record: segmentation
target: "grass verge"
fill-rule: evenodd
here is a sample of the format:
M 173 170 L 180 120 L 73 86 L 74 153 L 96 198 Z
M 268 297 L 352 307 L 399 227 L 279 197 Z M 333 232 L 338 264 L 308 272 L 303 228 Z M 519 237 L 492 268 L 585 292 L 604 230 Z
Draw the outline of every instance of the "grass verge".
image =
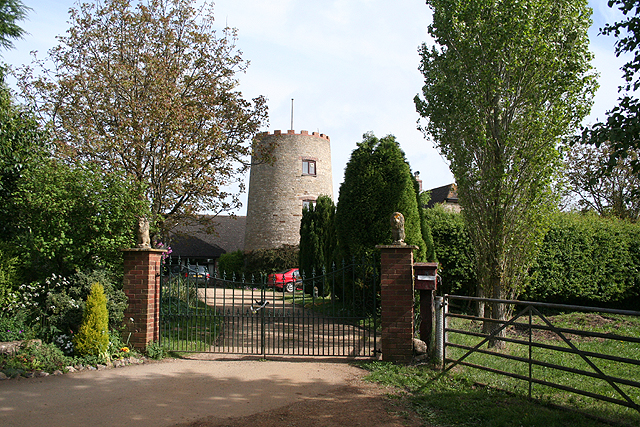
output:
M 529 427 L 601 427 L 614 425 L 629 426 L 634 424 L 616 423 L 596 419 L 581 413 L 556 407 L 542 402 L 532 401 L 518 395 L 490 387 L 479 385 L 456 373 L 446 375 L 434 381 L 439 372 L 425 365 L 419 366 L 400 366 L 385 362 L 369 362 L 358 365 L 369 371 L 365 380 L 393 387 L 398 391 L 395 395 L 408 400 L 411 406 L 426 423 L 436 426 L 475 427 L 510 427 L 514 426 Z

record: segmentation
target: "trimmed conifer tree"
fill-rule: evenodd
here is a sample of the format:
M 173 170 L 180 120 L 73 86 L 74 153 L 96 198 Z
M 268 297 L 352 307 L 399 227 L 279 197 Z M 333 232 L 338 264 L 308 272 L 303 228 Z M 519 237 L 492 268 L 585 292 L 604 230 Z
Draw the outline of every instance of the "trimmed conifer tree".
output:
M 301 221 L 300 238 L 299 267 L 302 275 L 306 278 L 321 274 L 323 268 L 330 272 L 333 261 L 336 243 L 336 239 L 334 219 L 335 215 L 335 205 L 329 196 L 323 195 L 316 200 L 316 205 L 303 210 L 303 216 Z
M 107 302 L 103 286 L 98 283 L 94 283 L 91 288 L 91 291 L 87 299 L 82 322 L 79 330 L 74 339 L 74 352 L 79 355 L 84 356 L 91 355 L 98 356 L 106 352 L 109 344 Z
M 379 139 L 372 133 L 366 133 L 353 152 L 345 170 L 345 177 L 341 187 L 336 213 L 336 229 L 340 254 L 344 257 L 358 256 L 373 252 L 376 245 L 392 243 L 390 220 L 392 214 L 396 211 L 402 213 L 405 218 L 405 243 L 418 246 L 415 257 L 419 261 L 426 260 L 427 246 L 422 236 L 422 229 L 414 178 L 404 154 L 394 136 L 389 135 Z

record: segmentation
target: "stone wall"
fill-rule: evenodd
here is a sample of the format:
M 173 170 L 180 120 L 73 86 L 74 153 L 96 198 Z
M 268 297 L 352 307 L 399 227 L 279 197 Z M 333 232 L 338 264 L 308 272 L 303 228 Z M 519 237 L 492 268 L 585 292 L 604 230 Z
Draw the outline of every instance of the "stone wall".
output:
M 304 201 L 315 201 L 320 195 L 327 195 L 333 198 L 330 139 L 327 135 L 302 131 L 298 134 L 291 130 L 286 133 L 276 130 L 273 134 L 265 133 L 259 134 L 256 138 L 259 144 L 274 144 L 273 163 L 267 163 L 258 158 L 252 159 L 247 208 L 247 219 L 244 250 L 249 251 L 279 247 L 285 245 L 297 245 L 299 241 L 299 231 Z M 302 164 L 304 160 L 314 161 L 316 168 L 315 175 L 303 174 Z

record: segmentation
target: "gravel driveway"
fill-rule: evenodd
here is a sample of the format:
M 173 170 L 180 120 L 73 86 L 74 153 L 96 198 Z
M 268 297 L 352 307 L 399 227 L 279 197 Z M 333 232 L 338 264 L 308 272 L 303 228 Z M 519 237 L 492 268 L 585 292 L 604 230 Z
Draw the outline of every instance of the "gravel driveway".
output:
M 332 363 L 320 361 L 198 360 L 167 360 L 160 362 L 101 371 L 84 371 L 62 376 L 0 381 L 0 426 L 155 426 L 255 426 L 332 426 L 355 425 L 400 427 L 421 425 L 418 421 L 406 416 L 405 409 L 397 410 L 385 396 L 385 391 L 359 380 L 365 372 L 346 363 Z

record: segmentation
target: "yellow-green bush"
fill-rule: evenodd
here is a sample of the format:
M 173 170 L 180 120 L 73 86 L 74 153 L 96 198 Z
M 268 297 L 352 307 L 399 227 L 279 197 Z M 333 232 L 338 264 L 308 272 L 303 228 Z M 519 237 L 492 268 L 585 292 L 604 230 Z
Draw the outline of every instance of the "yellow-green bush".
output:
M 91 355 L 98 356 L 105 353 L 108 347 L 109 342 L 107 301 L 104 292 L 103 286 L 95 282 L 91 287 L 91 291 L 87 299 L 85 309 L 81 326 L 74 338 L 74 350 L 77 355 L 86 356 Z

